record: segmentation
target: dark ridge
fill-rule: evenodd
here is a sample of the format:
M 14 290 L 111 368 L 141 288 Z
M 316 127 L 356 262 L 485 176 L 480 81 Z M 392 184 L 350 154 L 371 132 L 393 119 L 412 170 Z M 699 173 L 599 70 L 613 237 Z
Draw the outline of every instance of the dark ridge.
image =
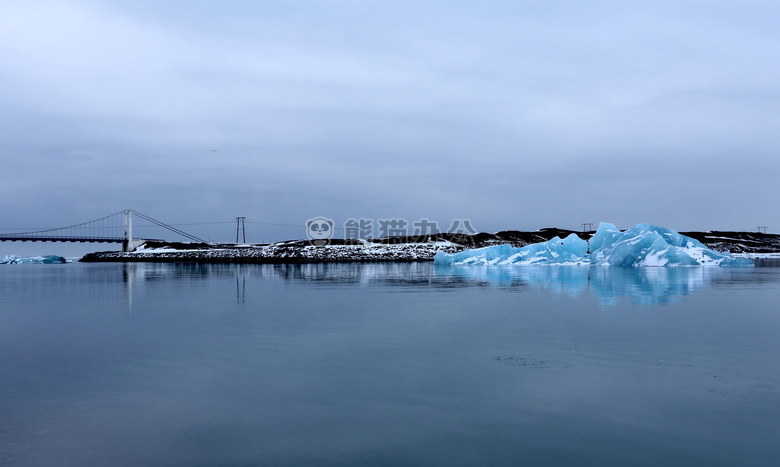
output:
M 475 234 L 445 233 L 411 236 L 398 236 L 365 240 L 370 243 L 394 245 L 409 243 L 428 243 L 447 241 L 469 248 L 477 248 L 501 244 L 509 244 L 516 248 L 530 244 L 548 241 L 556 236 L 562 238 L 574 234 L 585 240 L 589 240 L 596 231 L 582 232 L 552 227 L 533 231 L 506 230 L 494 233 L 479 233 Z M 717 251 L 736 253 L 765 253 L 780 252 L 780 235 L 755 232 L 717 231 L 701 232 L 700 231 L 680 232 L 680 233 L 700 241 L 707 246 Z M 213 249 L 236 248 L 235 244 L 220 243 L 216 244 L 155 241 L 146 241 L 146 248 L 169 248 L 179 250 Z M 290 240 L 275 243 L 276 246 L 298 248 L 313 244 L 307 240 Z M 359 246 L 363 244 L 363 240 L 351 239 L 329 239 L 327 245 L 346 245 Z
M 547 241 L 555 237 L 565 238 L 573 233 L 586 241 L 596 232 L 583 232 L 554 228 L 545 228 L 535 231 L 525 231 L 509 230 L 492 233 L 461 234 L 457 233 L 443 233 L 427 235 L 389 237 L 368 240 L 346 239 L 331 239 L 325 244 L 335 246 L 360 246 L 364 243 L 382 245 L 416 244 L 425 251 L 415 250 L 379 253 L 360 248 L 345 250 L 330 254 L 327 248 L 312 252 L 309 247 L 314 243 L 307 240 L 293 240 L 267 245 L 253 245 L 241 246 L 223 243 L 196 243 L 149 241 L 145 242 L 145 248 L 150 249 L 150 253 L 139 256 L 135 254 L 129 255 L 116 252 L 90 253 L 80 261 L 125 261 L 202 262 L 299 263 L 312 262 L 383 261 L 421 261 L 430 260 L 438 249 L 437 242 L 447 241 L 455 244 L 446 247 L 449 252 L 509 243 L 514 248 Z M 697 240 L 713 250 L 734 253 L 780 253 L 780 235 L 755 232 L 713 231 L 703 232 L 693 231 L 680 233 Z M 271 249 L 261 255 L 256 251 L 263 246 Z M 163 248 L 177 251 L 171 253 L 153 252 Z M 212 250 L 232 251 L 232 253 L 216 253 Z
M 383 244 L 422 243 L 427 243 L 441 241 L 449 241 L 457 244 L 474 248 L 508 243 L 515 247 L 519 247 L 534 243 L 544 242 L 556 237 L 564 238 L 573 233 L 587 241 L 595 232 L 580 232 L 569 230 L 553 228 L 547 228 L 529 232 L 511 230 L 498 232 L 493 234 L 483 232 L 474 234 L 450 233 L 443 233 L 426 235 L 386 237 L 368 240 L 369 242 Z
M 700 241 L 710 248 L 717 251 L 735 253 L 769 253 L 780 252 L 780 235 L 755 232 L 717 231 L 700 232 L 694 231 L 692 232 L 679 232 L 682 234 Z
M 148 240 L 144 242 L 145 248 L 166 248 L 182 250 L 209 249 L 214 248 L 214 245 L 207 243 L 198 243 L 176 242 L 170 242 L 159 240 Z

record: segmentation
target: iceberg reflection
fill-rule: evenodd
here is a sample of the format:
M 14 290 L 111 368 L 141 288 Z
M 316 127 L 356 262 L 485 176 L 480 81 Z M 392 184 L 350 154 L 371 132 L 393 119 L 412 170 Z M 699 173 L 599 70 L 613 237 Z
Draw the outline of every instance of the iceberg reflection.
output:
M 751 269 L 698 267 L 656 268 L 622 268 L 599 266 L 543 265 L 443 265 L 426 262 L 406 263 L 327 263 L 284 265 L 204 265 L 153 263 L 138 263 L 126 264 L 120 269 L 126 292 L 126 302 L 132 303 L 133 287 L 143 290 L 145 285 L 173 281 L 180 283 L 201 283 L 209 279 L 227 279 L 235 291 L 236 301 L 242 304 L 253 300 L 256 279 L 287 281 L 331 289 L 364 286 L 394 287 L 406 291 L 447 290 L 465 287 L 502 287 L 512 290 L 536 289 L 571 297 L 595 297 L 602 305 L 613 305 L 623 301 L 639 304 L 654 304 L 670 302 L 698 292 L 703 288 L 735 280 L 760 282 L 764 276 Z M 108 267 L 86 269 L 92 272 L 98 282 L 104 282 Z
M 485 266 L 436 265 L 435 272 L 438 277 L 458 278 L 467 282 L 505 287 L 523 285 L 544 289 L 555 293 L 576 297 L 589 293 L 596 297 L 601 304 L 612 305 L 623 299 L 639 304 L 653 304 L 669 302 L 681 297 L 694 293 L 717 277 L 728 273 L 719 269 L 698 267 L 686 268 L 616 268 L 593 266 Z

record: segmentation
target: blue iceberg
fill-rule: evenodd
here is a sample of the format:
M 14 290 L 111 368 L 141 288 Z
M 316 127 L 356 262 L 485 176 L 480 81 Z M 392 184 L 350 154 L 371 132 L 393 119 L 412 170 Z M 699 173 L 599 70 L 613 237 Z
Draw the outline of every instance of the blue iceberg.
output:
M 506 244 L 468 250 L 450 254 L 444 253 L 438 253 L 434 259 L 435 264 L 447 265 L 454 264 L 584 264 L 587 253 L 589 244 L 573 233 L 564 239 L 556 237 L 546 242 L 527 245 L 519 248 Z
M 595 235 L 587 242 L 572 234 L 564 239 L 556 237 L 548 241 L 517 248 L 506 245 L 500 245 L 464 251 L 452 254 L 438 253 L 434 259 L 435 264 L 445 265 L 456 264 L 513 264 L 534 265 L 539 264 L 608 265 L 626 267 L 655 266 L 694 266 L 707 265 L 729 267 L 753 267 L 753 262 L 746 258 L 736 258 L 728 253 L 721 253 L 710 249 L 697 240 L 680 234 L 673 230 L 646 224 L 639 224 L 623 233 L 612 224 L 601 223 Z
M 623 233 L 612 224 L 601 223 L 597 232 L 590 240 L 590 263 L 598 265 L 610 265 L 626 267 L 639 266 L 691 266 L 708 265 L 728 267 L 753 267 L 752 260 L 745 258 L 736 258 L 728 253 L 721 253 L 710 249 L 700 242 L 670 229 L 646 224 L 639 224 Z

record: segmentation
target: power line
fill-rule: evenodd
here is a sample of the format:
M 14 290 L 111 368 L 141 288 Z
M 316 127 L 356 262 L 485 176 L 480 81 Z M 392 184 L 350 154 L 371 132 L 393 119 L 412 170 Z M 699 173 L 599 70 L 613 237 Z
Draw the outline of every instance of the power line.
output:
M 295 227 L 299 228 L 304 227 L 303 225 L 299 224 L 294 225 L 290 224 L 276 223 L 263 222 L 251 221 L 247 221 L 247 223 L 254 224 L 269 225 L 280 226 L 291 227 Z
M 250 221 L 246 221 L 246 223 L 255 224 L 265 225 L 278 226 L 288 227 L 301 228 L 305 228 L 305 224 L 288 224 L 276 223 L 264 222 Z M 344 230 L 344 228 L 342 227 L 334 227 L 334 230 Z
M 235 221 L 231 221 L 229 222 L 217 222 L 195 223 L 189 223 L 171 224 L 167 224 L 173 226 L 185 226 L 206 225 L 229 224 L 234 224 Z M 157 225 L 149 224 L 134 225 L 134 228 L 140 228 L 157 227 Z
M 183 226 L 202 225 L 206 225 L 227 224 L 232 224 L 235 222 L 233 221 L 226 221 L 224 222 L 213 222 L 191 223 L 170 224 L 168 225 L 175 226 Z

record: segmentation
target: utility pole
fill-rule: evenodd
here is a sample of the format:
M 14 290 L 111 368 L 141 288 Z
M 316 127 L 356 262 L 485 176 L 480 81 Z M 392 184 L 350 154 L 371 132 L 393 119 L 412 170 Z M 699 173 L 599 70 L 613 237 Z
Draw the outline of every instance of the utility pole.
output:
M 767 234 L 767 227 L 769 226 L 758 226 L 757 229 L 759 233 Z
M 245 222 L 246 217 L 236 217 L 236 223 L 237 221 L 236 230 L 236 243 L 239 243 L 239 233 L 240 231 L 243 235 L 243 241 L 244 245 L 246 243 Z
M 593 230 L 593 223 L 582 223 L 583 232 L 589 232 Z

